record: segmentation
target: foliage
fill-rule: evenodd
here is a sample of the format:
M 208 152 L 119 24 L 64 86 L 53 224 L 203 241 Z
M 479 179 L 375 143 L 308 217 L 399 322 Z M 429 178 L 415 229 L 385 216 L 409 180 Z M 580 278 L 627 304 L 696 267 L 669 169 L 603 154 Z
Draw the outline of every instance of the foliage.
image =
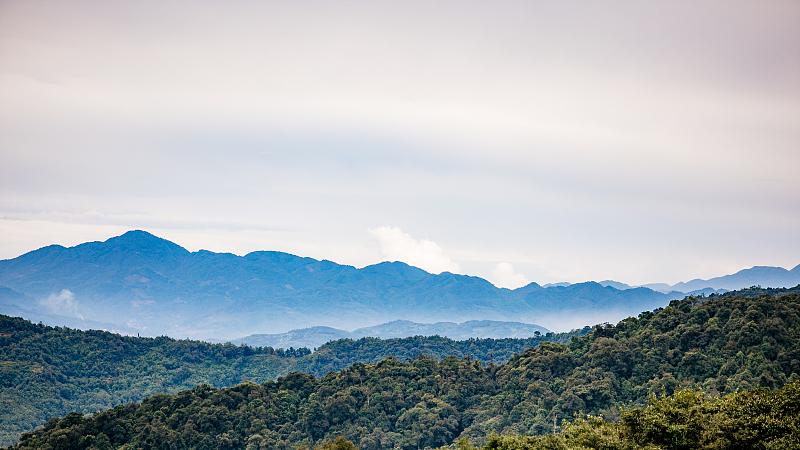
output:
M 366 450 L 388 448 L 415 449 L 445 445 L 465 436 L 483 444 L 488 435 L 503 434 L 484 443 L 492 448 L 697 448 L 732 448 L 736 442 L 748 442 L 747 448 L 785 448 L 794 445 L 798 411 L 797 382 L 774 394 L 760 390 L 729 395 L 719 400 L 707 399 L 696 390 L 701 388 L 710 397 L 758 388 L 779 388 L 800 376 L 800 288 L 785 290 L 752 290 L 707 298 L 691 297 L 616 324 L 597 326 L 587 336 L 574 338 L 567 344 L 544 342 L 501 365 L 484 365 L 473 359 L 423 357 L 405 362 L 390 357 L 373 365 L 357 363 L 344 370 L 318 378 L 297 372 L 263 384 L 245 383 L 225 390 L 202 386 L 175 394 L 150 396 L 140 404 L 128 404 L 90 416 L 71 414 L 23 437 L 18 448 L 100 448 L 99 444 L 125 448 L 184 448 L 291 448 L 298 445 L 314 446 L 340 435 Z M 338 343 L 353 351 L 357 348 L 347 341 Z M 648 403 L 644 408 L 625 406 Z M 559 433 L 535 438 L 555 430 Z
M 537 345 L 542 340 L 567 341 L 572 334 L 553 334 L 527 339 L 475 339 L 467 341 L 455 341 L 439 337 L 420 337 L 387 340 L 369 339 L 336 341 L 323 346 L 313 354 L 306 348 L 275 349 L 268 347 L 257 348 L 165 338 L 139 338 L 98 331 L 82 331 L 65 328 L 36 325 L 24 320 L 0 315 L 0 444 L 13 442 L 21 432 L 28 431 L 52 418 L 74 411 L 83 413 L 100 411 L 124 403 L 139 401 L 149 395 L 174 392 L 205 384 L 217 387 L 231 386 L 247 380 L 262 383 L 294 371 L 303 371 L 319 376 L 344 368 L 356 362 L 376 362 L 388 356 L 410 359 L 423 355 L 432 355 L 440 358 L 448 355 L 467 356 L 483 361 L 505 362 L 515 353 Z
M 356 340 L 346 339 L 337 340 L 324 345 L 308 356 L 297 361 L 297 370 L 319 376 L 347 367 L 358 362 L 378 362 L 388 356 L 393 356 L 401 360 L 411 360 L 428 354 L 440 358 L 451 356 L 461 358 L 468 357 L 486 363 L 504 363 L 516 354 L 539 345 L 542 341 L 549 342 L 568 343 L 573 336 L 585 335 L 591 329 L 587 328 L 569 333 L 548 333 L 539 337 L 494 339 L 473 339 L 457 341 L 437 336 L 418 336 L 406 338 L 382 339 L 369 337 Z
M 693 450 L 752 449 L 800 449 L 800 381 L 794 381 L 781 389 L 772 391 L 763 389 L 737 392 L 720 398 L 709 398 L 698 390 L 681 390 L 671 396 L 659 398 L 651 397 L 647 405 L 623 410 L 620 422 L 610 422 L 595 416 L 579 419 L 565 426 L 562 432 L 543 436 L 493 435 L 481 449 L 486 450 L 532 450 L 587 449 L 622 450 L 645 449 Z M 454 448 L 475 449 L 467 442 L 462 442 Z

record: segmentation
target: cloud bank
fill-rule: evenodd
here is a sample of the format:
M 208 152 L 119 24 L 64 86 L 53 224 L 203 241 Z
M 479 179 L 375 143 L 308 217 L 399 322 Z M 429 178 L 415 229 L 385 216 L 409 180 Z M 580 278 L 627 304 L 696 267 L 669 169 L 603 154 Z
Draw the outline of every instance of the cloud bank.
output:
M 459 271 L 459 265 L 446 255 L 440 246 L 431 240 L 415 238 L 398 227 L 386 226 L 369 229 L 370 234 L 377 240 L 383 257 L 392 261 L 401 261 L 435 274 L 447 271 L 455 273 Z
M 513 289 L 524 286 L 530 283 L 530 281 L 525 275 L 516 272 L 512 264 L 507 262 L 502 262 L 497 264 L 493 270 L 489 279 L 495 286 Z

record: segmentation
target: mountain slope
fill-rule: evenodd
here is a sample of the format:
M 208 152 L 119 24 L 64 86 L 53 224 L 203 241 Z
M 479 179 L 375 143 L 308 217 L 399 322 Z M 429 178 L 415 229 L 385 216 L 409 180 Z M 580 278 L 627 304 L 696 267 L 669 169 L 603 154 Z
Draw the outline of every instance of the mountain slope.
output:
M 164 334 L 179 337 L 228 339 L 267 331 L 280 332 L 312 325 L 351 329 L 399 319 L 419 322 L 489 320 L 541 323 L 553 329 L 569 329 L 600 321 L 614 321 L 645 309 L 664 305 L 681 294 L 664 294 L 644 289 L 616 290 L 592 282 L 546 289 L 534 284 L 516 290 L 500 289 L 482 278 L 448 273 L 435 275 L 400 262 L 382 263 L 358 269 L 354 267 L 277 252 L 260 251 L 241 256 L 206 251 L 190 252 L 175 244 L 142 231 L 131 231 L 103 242 L 90 242 L 73 247 L 49 246 L 0 263 L 0 284 L 23 294 L 28 298 L 27 311 L 65 316 L 109 324 L 117 330 L 131 330 L 150 336 Z M 17 312 L 0 303 L 0 312 Z
M 276 350 L 269 348 L 253 348 L 165 338 L 139 338 L 98 331 L 85 331 L 36 325 L 24 320 L 0 315 L 0 441 L 0 445 L 12 442 L 22 431 L 29 431 L 49 419 L 72 411 L 93 412 L 131 401 L 138 401 L 150 394 L 174 392 L 201 384 L 223 387 L 249 380 L 262 383 L 295 370 L 321 376 L 359 362 L 374 362 L 389 356 L 405 359 L 422 355 L 471 357 L 478 360 L 504 362 L 514 353 L 537 345 L 542 341 L 566 341 L 574 334 L 548 335 L 526 339 L 516 339 L 455 341 L 440 337 L 381 340 L 373 338 L 369 339 L 336 341 L 323 346 L 312 354 L 306 349 Z
M 542 434 L 551 431 L 554 423 L 590 414 L 617 417 L 619 405 L 644 403 L 651 392 L 671 394 L 681 387 L 703 388 L 708 394 L 722 394 L 760 387 L 778 388 L 800 375 L 800 289 L 782 290 L 753 289 L 706 298 L 691 297 L 614 325 L 597 326 L 586 336 L 573 338 L 569 344 L 544 343 L 517 356 L 504 365 L 484 367 L 476 361 L 447 358 L 441 361 L 424 358 L 404 363 L 390 358 L 373 365 L 358 364 L 320 379 L 296 373 L 262 385 L 247 383 L 224 390 L 202 387 L 172 395 L 156 396 L 92 416 L 70 415 L 22 438 L 19 448 L 41 448 L 67 441 L 76 449 L 95 445 L 146 447 L 169 441 L 174 448 L 290 448 L 344 435 L 365 450 L 393 448 L 415 449 L 449 444 L 460 436 L 481 441 L 491 433 Z
M 542 436 L 526 436 L 510 435 L 492 436 L 481 450 L 539 450 L 601 448 L 605 450 L 625 450 L 642 449 L 684 450 L 795 449 L 800 448 L 800 381 L 794 381 L 779 389 L 741 391 L 718 398 L 711 398 L 699 390 L 685 390 L 668 397 L 651 398 L 645 407 L 630 407 L 623 410 L 619 422 L 596 417 L 578 420 L 562 426 L 559 433 Z M 457 448 L 464 450 L 479 450 L 463 441 Z

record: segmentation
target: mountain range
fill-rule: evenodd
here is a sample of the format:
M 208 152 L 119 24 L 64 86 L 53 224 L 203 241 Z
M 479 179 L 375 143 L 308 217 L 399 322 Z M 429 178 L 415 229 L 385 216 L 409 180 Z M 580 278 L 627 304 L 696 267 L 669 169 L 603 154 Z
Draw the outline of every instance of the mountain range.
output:
M 781 267 L 767 266 L 756 266 L 741 270 L 736 273 L 708 279 L 695 279 L 685 282 L 680 282 L 675 284 L 661 283 L 651 283 L 634 286 L 614 280 L 605 280 L 597 282 L 601 285 L 623 290 L 641 287 L 664 293 L 677 292 L 683 292 L 687 293 L 711 289 L 720 293 L 755 286 L 770 288 L 791 287 L 800 284 L 800 264 L 789 270 Z M 562 282 L 544 285 L 545 287 L 560 286 L 568 286 L 572 283 Z
M 533 283 L 514 290 L 496 287 L 483 278 L 451 273 L 432 274 L 401 262 L 385 262 L 361 268 L 274 251 L 259 251 L 240 256 L 203 250 L 191 252 L 177 244 L 137 229 L 101 242 L 90 242 L 71 247 L 51 245 L 0 263 L 0 311 L 47 323 L 85 328 L 98 328 L 130 334 L 159 335 L 205 339 L 232 339 L 251 334 L 276 333 L 312 326 L 352 329 L 398 320 L 419 322 L 489 320 L 536 323 L 556 331 L 577 328 L 589 323 L 612 322 L 644 310 L 665 306 L 670 300 L 684 297 L 685 292 L 660 292 L 643 286 L 621 289 L 592 282 L 546 287 Z M 725 280 L 726 290 L 740 280 L 743 287 L 751 284 L 774 285 L 772 277 L 764 284 L 752 276 Z M 795 267 L 785 279 L 787 286 L 800 282 L 800 268 Z M 695 293 L 715 293 L 713 285 Z M 686 282 L 686 288 L 702 286 L 701 282 Z
M 390 339 L 417 336 L 441 336 L 456 340 L 467 340 L 471 338 L 491 338 L 495 339 L 512 338 L 526 338 L 545 334 L 549 332 L 546 328 L 532 324 L 486 320 L 474 320 L 461 323 L 441 322 L 427 324 L 403 320 L 398 320 L 370 327 L 365 327 L 350 331 L 321 326 L 292 330 L 286 333 L 270 334 L 256 334 L 233 340 L 233 343 L 258 347 L 289 348 L 316 348 L 330 341 L 341 339 L 358 339 L 364 337 L 375 337 L 383 339 Z
M 4 348 L 3 375 L 7 382 L 0 385 L 0 439 L 19 449 L 59 449 L 164 448 L 365 450 L 441 448 L 476 449 L 461 438 L 487 443 L 482 449 L 531 450 L 558 449 L 798 449 L 800 396 L 800 287 L 792 289 L 748 289 L 705 298 L 690 297 L 611 325 L 599 325 L 571 335 L 520 339 L 454 341 L 439 337 L 339 340 L 310 353 L 278 354 L 275 350 L 162 338 L 149 339 L 42 326 L 0 316 L 0 348 Z M 319 442 L 339 436 L 356 444 L 325 445 Z M 650 412 L 631 414 L 644 403 Z M 495 434 L 508 435 L 499 444 Z M 46 421 L 46 425 L 19 436 Z
M 300 372 L 321 376 L 360 363 L 375 363 L 388 357 L 409 360 L 425 355 L 438 358 L 450 357 L 468 357 L 484 363 L 504 363 L 515 354 L 545 342 L 569 342 L 572 337 L 585 335 L 589 328 L 567 333 L 550 333 L 521 339 L 477 339 L 457 341 L 438 336 L 389 339 L 364 338 L 356 340 L 346 339 L 326 343 L 312 353 L 307 349 L 277 350 L 268 347 L 256 348 L 181 339 L 135 337 L 95 330 L 83 331 L 61 326 L 53 327 L 0 315 L 0 405 L 0 449 L 15 442 L 21 433 L 30 431 L 54 417 L 74 412 L 91 413 L 132 401 L 141 401 L 146 395 L 170 393 L 203 385 L 226 387 L 247 381 L 265 383 L 292 372 Z

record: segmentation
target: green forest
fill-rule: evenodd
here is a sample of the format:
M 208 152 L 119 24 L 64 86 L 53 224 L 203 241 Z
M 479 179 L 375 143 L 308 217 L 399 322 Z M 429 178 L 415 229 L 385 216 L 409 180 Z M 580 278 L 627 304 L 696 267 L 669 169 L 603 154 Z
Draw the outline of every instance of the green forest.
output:
M 257 348 L 166 338 L 139 338 L 98 331 L 86 331 L 32 324 L 25 320 L 0 315 L 0 445 L 13 443 L 21 432 L 28 431 L 54 417 L 59 417 L 71 412 L 96 412 L 121 404 L 138 401 L 152 394 L 176 392 L 204 384 L 216 387 L 232 386 L 247 380 L 262 383 L 294 371 L 300 371 L 319 376 L 348 367 L 356 362 L 376 362 L 390 355 L 405 361 L 423 355 L 468 357 L 485 362 L 506 362 L 513 354 L 537 345 L 541 340 L 567 342 L 571 336 L 589 330 L 524 339 L 480 339 L 457 341 L 439 337 L 419 337 L 383 340 L 373 338 L 333 341 L 312 353 L 307 349 L 287 349 Z
M 800 289 L 751 289 L 717 296 L 688 298 L 613 325 L 598 325 L 586 334 L 561 342 L 543 342 L 500 364 L 499 351 L 484 352 L 482 358 L 438 357 L 423 356 L 405 361 L 395 358 L 383 358 L 377 349 L 363 352 L 380 360 L 374 363 L 355 362 L 345 369 L 318 377 L 297 371 L 265 383 L 247 381 L 226 389 L 203 384 L 174 394 L 158 394 L 92 415 L 74 413 L 48 422 L 42 429 L 23 435 L 16 448 L 56 449 L 77 448 L 136 448 L 261 449 L 306 447 L 380 449 L 390 448 L 413 449 L 442 447 L 502 449 L 621 448 L 797 448 L 800 369 Z M 250 352 L 288 365 L 291 358 L 313 362 L 313 355 L 277 356 L 274 351 L 232 348 L 230 352 Z M 321 372 L 351 362 L 351 358 L 317 356 Z M 370 339 L 361 343 L 339 342 L 351 351 L 370 344 Z M 13 367 L 3 379 L 4 387 L 20 369 Z M 215 352 L 225 352 L 225 346 L 209 346 Z M 399 354 L 412 359 L 416 351 Z M 374 345 L 395 345 L 373 340 Z
M 552 450 L 585 449 L 625 450 L 642 449 L 793 449 L 800 448 L 800 382 L 795 381 L 778 390 L 746 390 L 726 395 L 721 398 L 710 398 L 699 390 L 681 390 L 668 397 L 649 396 L 646 406 L 636 406 L 622 409 L 619 420 L 614 423 L 597 416 L 588 416 L 564 425 L 559 432 L 540 436 L 492 435 L 480 449 L 485 450 Z M 458 450 L 478 450 L 466 438 L 449 447 Z

